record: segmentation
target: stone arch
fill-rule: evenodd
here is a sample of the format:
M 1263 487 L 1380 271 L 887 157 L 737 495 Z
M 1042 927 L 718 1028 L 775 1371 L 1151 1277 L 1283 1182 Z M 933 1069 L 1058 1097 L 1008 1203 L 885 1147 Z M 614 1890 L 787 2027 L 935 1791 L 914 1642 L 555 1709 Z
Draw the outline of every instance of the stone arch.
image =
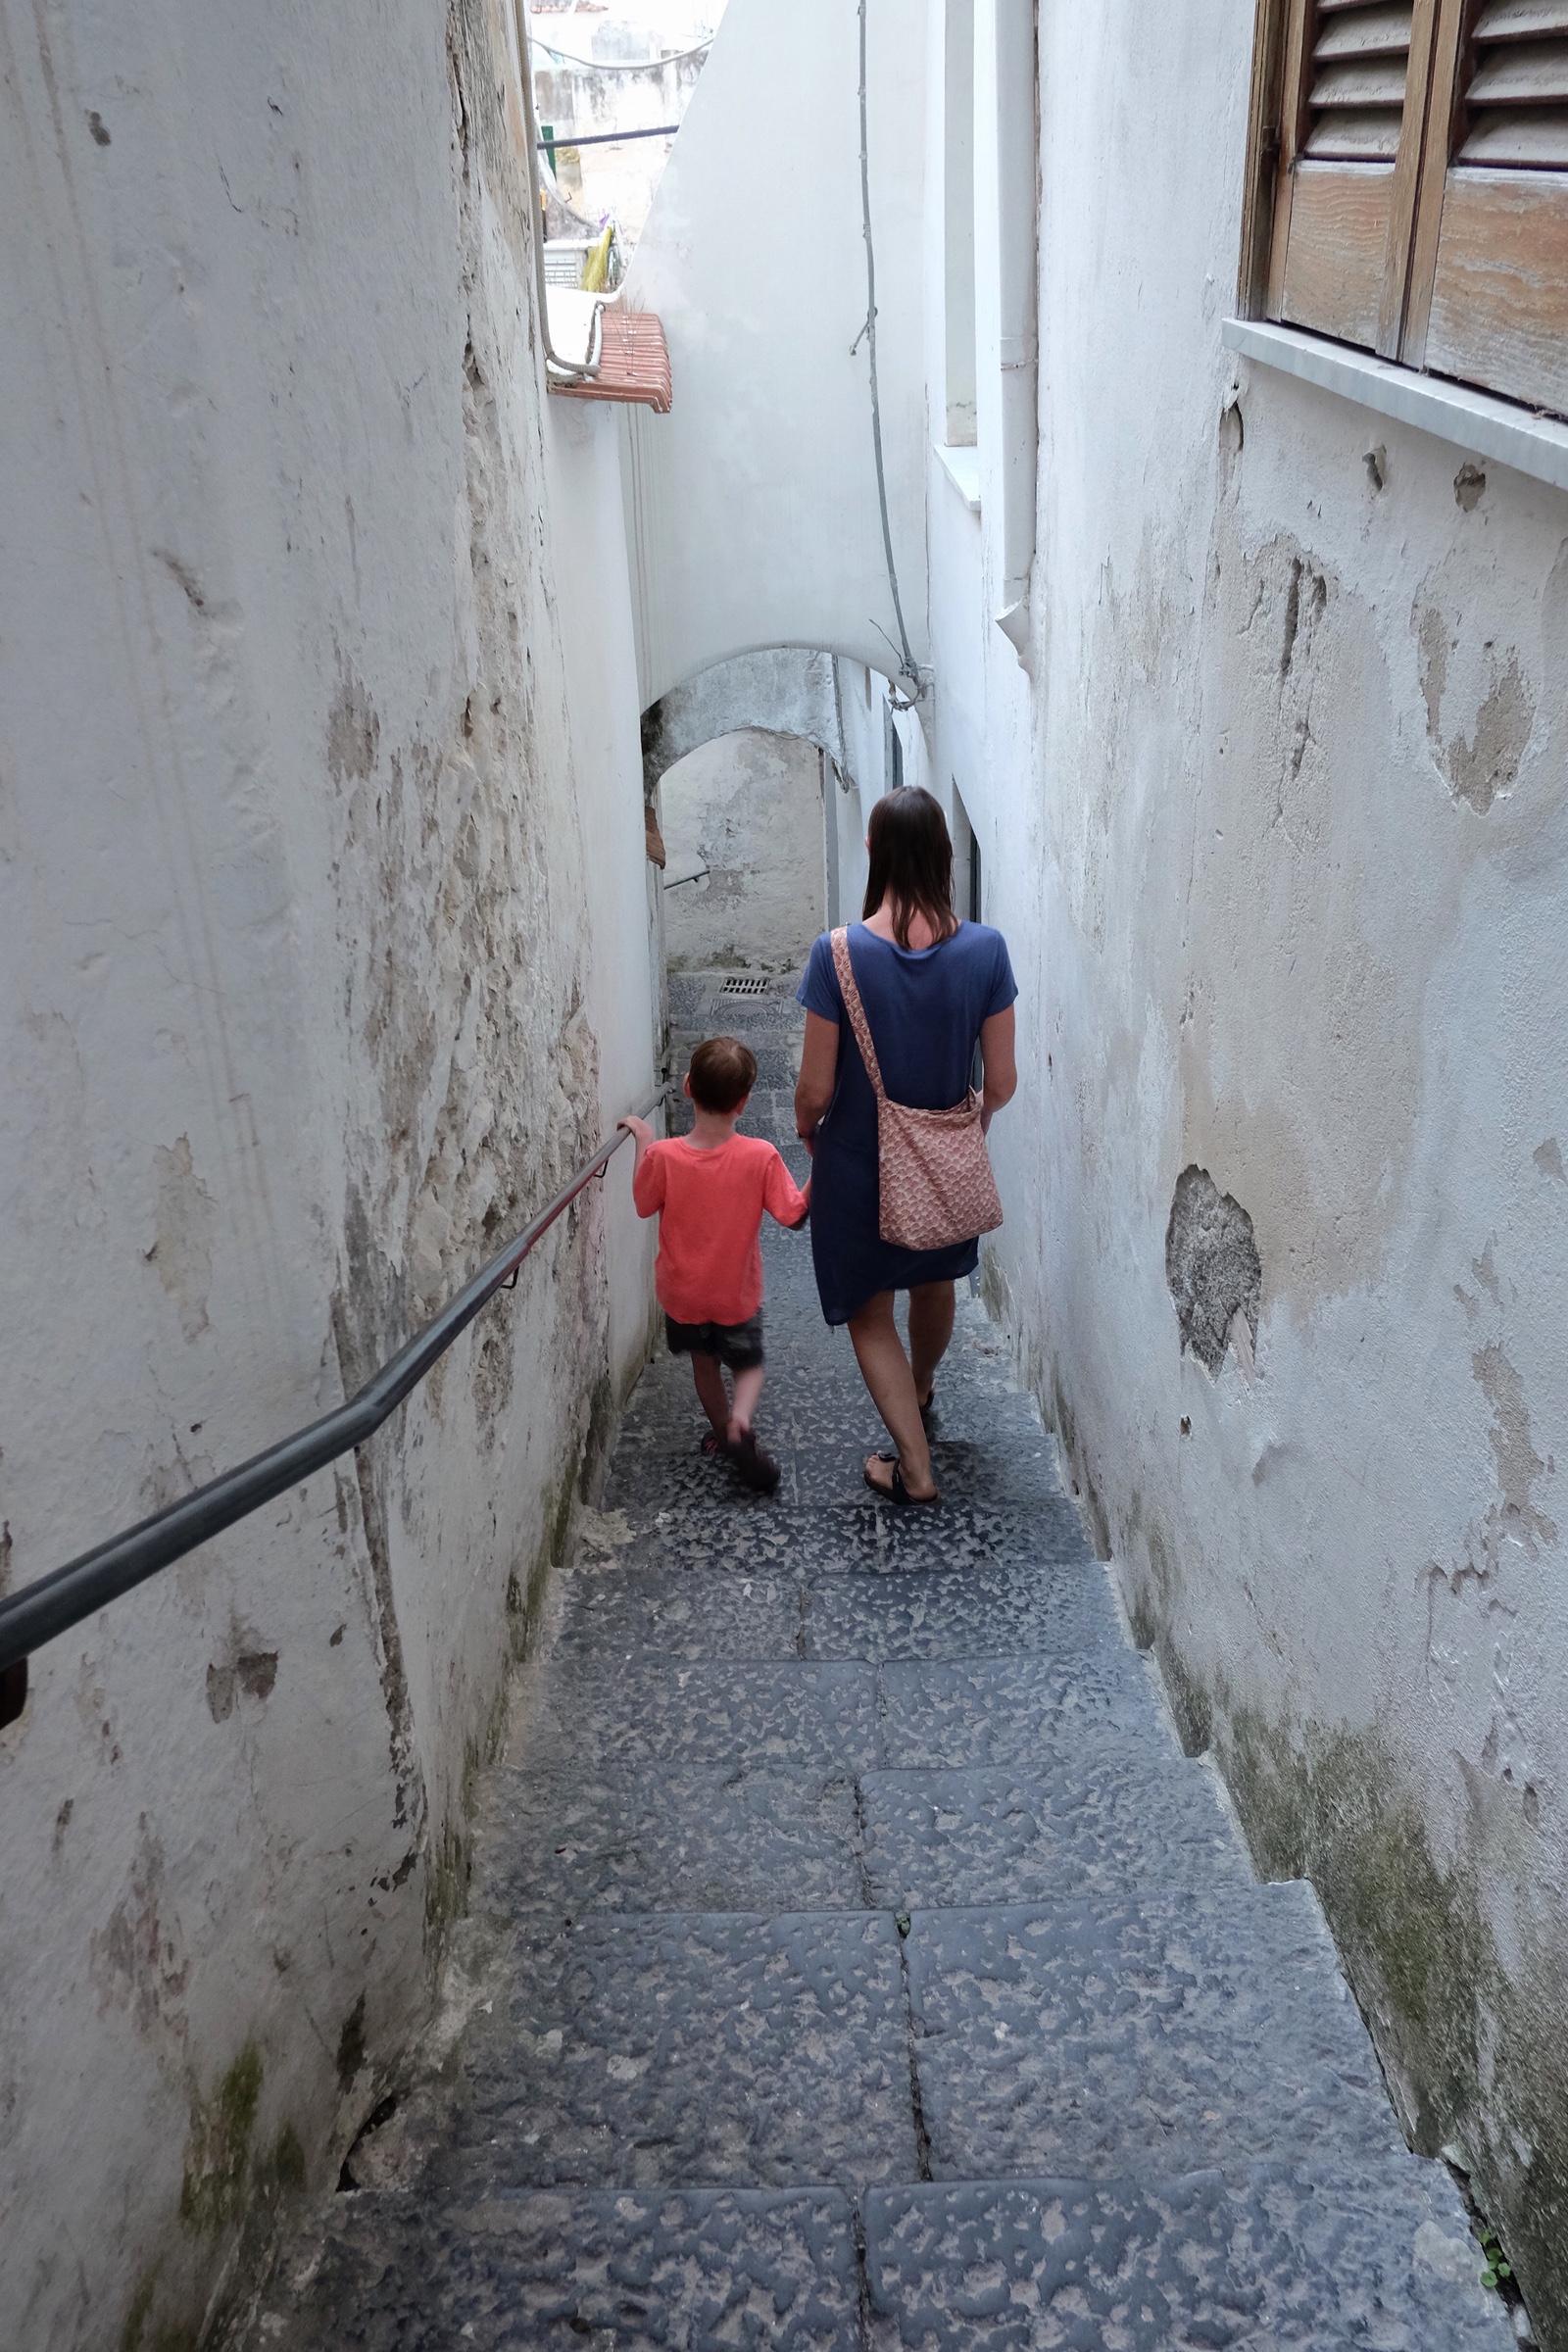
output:
M 660 790 L 662 778 L 675 764 L 710 742 L 741 732 L 786 735 L 813 743 L 824 760 L 824 846 L 831 915 L 858 905 L 863 882 L 863 833 L 870 807 L 902 767 L 886 673 L 829 650 L 786 647 L 746 652 L 702 670 L 650 705 L 641 719 L 645 799 L 651 855 L 663 859 Z M 906 742 L 919 737 L 928 712 L 913 713 L 901 705 L 897 725 Z M 838 789 L 829 797 L 829 778 Z
M 836 657 L 824 651 L 784 648 L 744 654 L 709 667 L 654 702 L 642 715 L 642 736 L 645 799 L 652 804 L 663 774 L 680 760 L 710 741 L 744 730 L 794 735 L 812 742 L 834 761 L 842 776 L 852 773 L 840 705 L 841 686 Z

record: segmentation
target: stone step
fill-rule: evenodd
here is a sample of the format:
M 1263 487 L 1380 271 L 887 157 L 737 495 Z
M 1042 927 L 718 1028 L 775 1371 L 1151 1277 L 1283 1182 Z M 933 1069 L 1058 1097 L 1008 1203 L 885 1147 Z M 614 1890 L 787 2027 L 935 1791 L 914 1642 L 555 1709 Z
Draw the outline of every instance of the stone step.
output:
M 845 2193 L 833 2188 L 776 2191 L 507 2190 L 431 2204 L 420 2196 L 368 2190 L 336 2198 L 316 2246 L 307 2287 L 287 2299 L 286 2336 L 267 2328 L 282 2312 L 264 2312 L 259 2342 L 278 2341 L 297 2352 L 532 2352 L 590 2340 L 627 2352 L 861 2352 L 859 2317 L 863 2283 L 854 2208 Z
M 754 1579 L 759 1572 L 809 1583 L 843 1577 L 894 1577 L 920 1582 L 1008 1568 L 1034 1574 L 1056 1590 L 1108 1588 L 1083 1542 L 1075 1516 L 1043 1505 L 958 1500 L 939 1511 L 920 1512 L 881 1501 L 863 1490 L 855 1501 L 818 1507 L 734 1493 L 726 1486 L 728 1471 L 705 1461 L 700 1466 L 708 1484 L 688 1497 L 640 1511 L 606 1497 L 606 1515 L 590 1523 L 570 1575 L 609 1581 L 632 1573 L 663 1571 L 673 1576 Z
M 688 1661 L 646 1652 L 625 1661 L 563 1657 L 544 1680 L 515 1755 L 497 1775 L 500 1789 L 542 1769 L 813 1767 L 934 1769 L 1026 1766 L 1098 1729 L 1144 1742 L 1152 1761 L 1176 1754 L 1146 1671 L 1134 1652 L 1109 1648 L 1041 1657 L 914 1661 L 878 1667 L 857 1662 Z
M 785 1409 L 800 1411 L 820 1397 L 838 1416 L 858 1405 L 867 1438 L 881 1424 L 862 1383 L 847 1333 L 831 1338 L 821 1324 L 813 1288 L 812 1297 L 794 1305 L 770 1299 L 762 1310 L 766 1373 L 761 1413 L 764 1425 Z M 1035 1466 L 1030 1475 L 1048 1488 L 1057 1486 L 1053 1450 L 1030 1398 L 1007 1387 L 1004 1369 L 975 1351 L 939 1373 L 936 1412 L 931 1435 L 951 1442 L 989 1446 L 1000 1451 L 1018 1450 Z M 702 1427 L 688 1362 L 662 1355 L 650 1367 L 622 1423 L 630 1435 L 653 1429 L 675 1441 Z
M 858 1481 L 866 1452 L 890 1443 L 845 1344 L 842 1362 L 825 1362 L 814 1337 L 798 1346 L 772 1317 L 765 1322 L 766 1376 L 756 1423 L 760 1439 L 773 1451 L 801 1444 L 820 1452 L 837 1445 L 844 1450 L 837 1469 Z M 1028 1399 L 977 1384 L 968 1393 L 945 1391 L 926 1436 L 935 1447 L 963 1447 L 972 1455 L 986 1449 L 992 1482 L 1004 1479 L 1022 1499 L 1061 1492 L 1052 1446 Z M 690 1364 L 676 1356 L 662 1358 L 624 1425 L 625 1442 L 635 1450 L 653 1445 L 676 1466 L 686 1461 L 708 1429 L 695 1393 Z M 838 1498 L 832 1488 L 821 1498 L 828 1503 Z
M 879 2186 L 856 2203 L 841 2190 L 511 2189 L 437 2203 L 384 2189 L 337 2197 L 314 2251 L 308 2286 L 288 2317 L 291 2352 L 354 2345 L 368 2352 L 517 2352 L 595 2336 L 624 2352 L 779 2347 L 788 2352 L 1030 2352 L 1054 2344 L 1166 2352 L 1177 2346 L 1292 2347 L 1292 2352 L 1339 2352 L 1355 2343 L 1390 2352 L 1504 2352 L 1514 2339 L 1502 2304 L 1479 2285 L 1480 2256 L 1452 2183 L 1441 2168 L 1403 2155 L 1370 2162 L 1257 2166 L 1231 2182 L 1212 2171 L 1176 2178 Z
M 981 1770 L 931 1773 L 787 1769 L 709 1773 L 643 1770 L 517 1776 L 486 1805 L 475 1900 L 494 1916 L 575 1922 L 606 1911 L 885 1909 L 895 1914 L 1003 1900 L 1014 1905 L 1080 1895 L 1252 1883 L 1250 1865 L 1206 1769 L 1108 1740 L 1089 1739 L 1080 1750 L 1020 1774 Z
M 550 1772 L 514 1776 L 487 1793 L 478 1849 L 474 1901 L 494 1917 L 577 1923 L 604 1912 L 867 1910 L 878 1908 L 860 1856 L 864 1838 L 857 1775 L 840 1767 L 744 1767 L 725 1773 L 678 1768 Z
M 919 2078 L 933 2177 L 965 2180 L 1043 2174 L 1107 2178 L 1153 2167 L 1170 2172 L 1335 2152 L 1392 2155 L 1402 2146 L 1364 2027 L 1346 1986 L 1312 1887 L 1298 1884 L 1086 1897 L 1023 1908 L 914 1912 L 906 1951 Z
M 889 1913 L 820 1912 L 767 1917 L 686 1913 L 590 1917 L 566 1929 L 519 1924 L 512 1950 L 510 1991 L 465 2034 L 462 2086 L 448 2138 L 435 2156 L 427 2184 L 433 2192 L 559 2183 L 638 2187 L 856 2185 L 919 2176 L 901 1936 Z
M 707 1425 L 694 1401 L 679 1398 L 674 1413 L 646 1420 L 626 1432 L 603 1485 L 603 1505 L 626 1512 L 635 1525 L 648 1525 L 692 1502 L 763 1509 L 785 1505 L 828 1511 L 867 1505 L 871 1498 L 863 1474 L 868 1454 L 891 1449 L 891 1442 L 861 1390 L 836 1396 L 828 1387 L 793 1396 L 783 1383 L 764 1395 L 755 1425 L 760 1443 L 778 1461 L 782 1476 L 776 1495 L 751 1497 L 727 1463 L 701 1454 Z M 951 1437 L 940 1426 L 931 1439 L 932 1468 L 945 1502 L 930 1513 L 884 1504 L 909 1525 L 925 1522 L 940 1532 L 953 1508 L 968 1503 L 1019 1504 L 1036 1510 L 1042 1528 L 1042 1553 L 1088 1558 L 1091 1552 L 1077 1510 L 1055 1482 L 1043 1433 L 1023 1424 L 1011 1448 L 998 1448 L 996 1435 L 985 1445 Z M 680 1382 L 689 1388 L 691 1374 L 681 1365 Z
M 931 1908 L 1032 1904 L 1083 1895 L 1254 1884 L 1250 1864 L 1210 1772 L 1202 1765 L 1093 1734 L 1059 1757 L 1038 1756 L 1022 1769 L 866 1773 L 858 1776 L 863 1827 L 862 1872 L 872 1901 L 904 1914 Z
M 732 997 L 723 994 L 726 975 L 723 971 L 676 971 L 669 972 L 667 984 L 671 1020 L 693 1027 L 694 1036 L 725 1033 L 746 1034 L 742 1024 L 767 1020 L 789 1020 L 804 1028 L 805 1011 L 795 996 L 801 974 L 747 975 L 766 978 L 764 991 Z M 721 1023 L 717 1028 L 701 1025 L 715 1018 Z
M 1116 2179 L 1125 2175 L 1402 2151 L 1363 2026 L 1346 1990 L 1310 1888 L 1229 1885 L 1218 1888 L 1091 1897 L 1002 1911 L 818 1911 L 793 1914 L 650 1913 L 519 1922 L 510 1944 L 506 1988 L 466 2032 L 451 2127 L 424 2179 L 432 2193 L 555 2184 L 705 2187 L 863 2186 L 896 2180 Z
M 976 1564 L 923 1566 L 920 1544 L 876 1545 L 876 1529 L 865 1530 L 866 1565 L 835 1549 L 826 1560 L 811 1558 L 811 1545 L 789 1546 L 780 1564 L 621 1565 L 578 1565 L 566 1579 L 557 1655 L 621 1659 L 647 1649 L 687 1660 L 748 1658 L 887 1661 L 1084 1651 L 1122 1645 L 1119 1622 L 1103 1573 L 1095 1567 L 994 1564 L 993 1535 L 1004 1544 L 1012 1530 L 971 1529 Z
M 1379 2352 L 1506 2352 L 1515 2339 L 1503 2304 L 1480 2286 L 1481 2256 L 1453 2183 L 1443 2167 L 1400 2152 L 1377 2159 L 1256 2165 L 1229 2182 L 1216 2171 L 1166 2177 L 872 2188 L 862 2203 L 872 2342 L 879 2352 L 1027 2352 L 1050 2346 L 1117 2347 L 1117 2352 L 1172 2352 L 1172 2347 L 1232 2346 L 1254 2352 L 1344 2352 L 1348 2345 L 1379 2346 Z

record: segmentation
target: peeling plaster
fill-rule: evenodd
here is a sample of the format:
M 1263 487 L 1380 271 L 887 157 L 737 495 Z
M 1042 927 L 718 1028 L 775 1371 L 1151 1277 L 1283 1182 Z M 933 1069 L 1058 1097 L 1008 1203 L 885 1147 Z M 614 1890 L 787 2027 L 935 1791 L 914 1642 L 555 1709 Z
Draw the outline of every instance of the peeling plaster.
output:
M 1522 1544 L 1533 1558 L 1541 1546 L 1556 1543 L 1557 1525 L 1536 1507 L 1531 1491 L 1547 1467 L 1534 1448 L 1521 1377 L 1498 1345 L 1490 1345 L 1472 1355 L 1473 1375 L 1494 1411 L 1489 1438 L 1496 1460 L 1500 1504 L 1487 1515 L 1487 1552 L 1494 1565 L 1497 1544 L 1505 1537 Z
M 209 1327 L 208 1300 L 212 1283 L 213 1244 L 217 1205 L 202 1178 L 195 1172 L 189 1139 L 182 1135 L 171 1149 L 159 1148 L 152 1156 L 157 1195 L 157 1234 L 145 1256 L 154 1267 L 165 1290 L 174 1298 L 185 1338 L 192 1341 Z

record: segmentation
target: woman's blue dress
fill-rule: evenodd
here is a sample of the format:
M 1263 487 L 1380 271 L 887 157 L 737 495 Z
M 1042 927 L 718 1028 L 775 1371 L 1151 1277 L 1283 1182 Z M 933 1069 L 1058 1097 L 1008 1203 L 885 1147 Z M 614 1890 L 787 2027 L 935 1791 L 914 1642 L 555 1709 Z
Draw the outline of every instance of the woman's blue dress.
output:
M 810 1227 L 815 1274 L 825 1319 L 832 1325 L 846 1323 L 880 1293 L 968 1274 L 978 1265 L 978 1238 L 921 1252 L 888 1244 L 880 1236 L 876 1100 L 841 998 L 829 935 L 815 941 L 797 998 L 808 1010 L 839 1025 L 835 1093 L 814 1136 Z M 969 1084 L 980 1028 L 986 1019 L 1012 1004 L 1018 994 L 1004 937 L 988 926 L 964 922 L 951 938 L 925 951 L 904 950 L 857 923 L 848 929 L 850 956 L 887 1091 L 892 1100 L 919 1108 L 946 1108 L 961 1101 Z

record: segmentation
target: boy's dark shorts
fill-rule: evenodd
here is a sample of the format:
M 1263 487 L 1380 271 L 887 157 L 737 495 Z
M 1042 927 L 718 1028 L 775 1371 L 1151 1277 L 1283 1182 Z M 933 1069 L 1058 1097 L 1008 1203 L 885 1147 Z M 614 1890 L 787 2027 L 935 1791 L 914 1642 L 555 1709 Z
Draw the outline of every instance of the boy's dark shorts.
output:
M 666 1339 L 671 1354 L 694 1353 L 717 1357 L 721 1363 L 736 1373 L 757 1367 L 764 1363 L 761 1309 L 749 1319 L 732 1327 L 710 1322 L 685 1324 L 665 1313 Z

